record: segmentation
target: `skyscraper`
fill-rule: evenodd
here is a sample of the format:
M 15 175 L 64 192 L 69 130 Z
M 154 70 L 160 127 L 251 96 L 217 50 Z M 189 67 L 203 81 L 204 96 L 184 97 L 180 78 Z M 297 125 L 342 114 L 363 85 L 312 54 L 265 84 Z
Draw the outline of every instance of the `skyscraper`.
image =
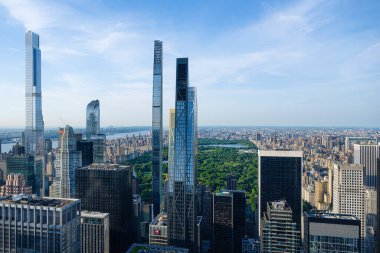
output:
M 196 252 L 196 200 L 195 196 L 196 178 L 197 144 L 197 110 L 196 91 L 194 87 L 189 87 L 188 72 L 188 58 L 178 58 L 176 70 L 176 94 L 175 117 L 174 146 L 174 166 L 171 167 L 169 173 L 169 185 L 168 226 L 168 241 L 170 245 L 189 248 L 192 252 Z
M 41 52 L 39 48 L 39 35 L 30 31 L 28 31 L 25 36 L 25 141 L 24 145 L 27 153 L 34 155 L 39 155 L 43 153 L 44 147 L 44 125 L 42 112 L 41 91 Z
M 81 253 L 110 253 L 109 248 L 110 244 L 109 231 L 109 214 L 107 213 L 94 212 L 86 211 L 81 211 L 81 232 L 82 238 L 81 249 Z
M 90 139 L 92 135 L 95 135 L 100 134 L 100 105 L 99 100 L 93 100 L 87 105 L 86 114 L 86 137 L 88 141 Z
M 80 229 L 80 200 L 76 199 L 37 198 L 29 196 L 17 196 L 13 197 L 0 198 L 0 252 L 32 252 L 61 253 L 80 253 L 81 238 Z
M 92 135 L 90 139 L 90 141 L 92 144 L 93 155 L 92 160 L 93 158 L 93 163 L 103 163 L 105 162 L 105 158 L 106 140 L 106 135 L 104 134 L 98 134 L 96 135 Z
M 162 141 L 163 137 L 162 110 L 162 53 L 162 41 L 155 40 L 154 43 L 154 53 L 153 76 L 153 93 L 152 116 L 152 181 L 152 198 L 153 202 L 154 216 L 159 215 L 161 207 L 162 189 Z
M 365 185 L 364 187 L 365 170 L 363 165 L 355 164 L 345 164 L 335 163 L 333 171 L 333 212 L 343 214 L 353 215 L 360 219 L 361 223 L 361 252 L 364 252 L 364 244 L 366 228 L 365 203 Z
M 380 176 L 378 176 L 377 179 L 377 186 L 378 184 L 377 191 L 377 219 L 375 232 L 376 234 L 376 249 L 380 249 L 380 213 Z M 377 175 L 380 175 L 380 158 L 378 158 L 377 161 Z
M 294 219 L 292 210 L 286 201 L 287 200 L 278 200 L 280 201 L 267 202 L 267 206 L 266 211 L 263 216 L 260 229 L 261 238 L 261 252 L 266 253 L 279 252 L 296 253 L 300 253 L 300 232 Z
M 135 236 L 133 226 L 132 218 L 133 214 L 131 184 L 131 177 L 132 171 L 130 167 L 113 164 L 93 164 L 89 166 L 80 168 L 75 171 L 76 185 L 76 194 L 77 198 L 81 199 L 82 209 L 90 211 L 109 213 L 110 231 L 110 252 L 115 253 L 123 253 L 127 250 Z
M 246 204 L 244 191 L 223 191 L 213 195 L 213 216 L 212 220 L 213 232 L 213 253 L 241 253 L 242 247 L 242 240 L 245 234 L 245 208 Z
M 365 169 L 365 185 L 369 187 L 377 187 L 376 183 L 377 169 L 377 160 L 380 156 L 380 145 L 366 145 L 354 144 L 354 163 L 356 164 L 360 164 L 364 165 Z
M 50 196 L 60 198 L 69 198 L 75 196 L 75 171 L 80 167 L 81 163 L 81 152 L 77 150 L 77 141 L 75 137 L 73 128 L 67 125 L 64 129 L 60 129 L 59 136 L 60 134 L 60 138 L 58 150 L 56 154 L 56 159 L 54 165 L 55 171 L 53 181 L 53 183 L 50 188 Z
M 267 212 L 267 203 L 281 199 L 285 199 L 292 210 L 293 216 L 293 220 L 297 225 L 297 229 L 300 230 L 301 228 L 302 202 L 301 197 L 301 178 L 303 162 L 303 155 L 302 151 L 277 151 L 259 150 L 259 167 L 258 176 L 259 192 L 258 197 L 259 229 L 263 213 Z

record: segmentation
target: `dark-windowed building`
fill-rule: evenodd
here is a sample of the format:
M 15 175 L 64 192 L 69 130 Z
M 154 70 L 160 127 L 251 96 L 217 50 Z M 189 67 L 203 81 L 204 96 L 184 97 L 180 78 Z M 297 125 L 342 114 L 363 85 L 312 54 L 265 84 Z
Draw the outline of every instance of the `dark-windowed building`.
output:
M 236 173 L 231 173 L 233 174 L 229 174 L 226 179 L 227 183 L 227 189 L 230 190 L 237 190 L 237 181 L 238 179 Z
M 124 253 L 133 242 L 134 238 L 132 218 L 133 214 L 131 186 L 131 171 L 130 167 L 111 164 L 94 164 L 76 170 L 76 193 L 78 198 L 81 199 L 82 209 L 90 211 L 95 211 L 105 213 L 109 213 L 110 229 L 110 252 L 115 253 Z
M 376 249 L 380 249 L 380 211 L 380 158 L 378 158 L 377 161 L 377 178 L 376 176 L 377 184 L 377 220 L 376 224 L 377 223 L 375 232 L 376 234 Z
M 82 156 L 82 167 L 85 167 L 91 165 L 93 162 L 93 143 L 89 141 L 88 141 L 80 140 L 82 141 L 77 141 L 77 150 L 81 152 Z
M 242 240 L 245 234 L 245 207 L 246 203 L 244 191 L 227 191 L 229 190 L 213 194 L 213 253 L 241 253 L 242 249 Z
M 24 175 L 25 181 L 25 186 L 30 186 L 33 188 L 33 192 L 35 192 L 35 179 L 34 160 L 34 156 L 28 155 L 15 155 L 13 156 L 8 156 L 6 159 L 6 175 L 4 175 L 4 179 L 9 174 L 13 173 L 15 174 L 19 173 Z
M 263 214 L 267 212 L 267 203 L 279 200 L 280 199 L 285 199 L 293 212 L 293 220 L 297 225 L 297 229 L 301 230 L 302 201 L 301 196 L 301 178 L 303 162 L 303 151 L 288 151 L 266 150 L 259 150 L 258 154 L 259 156 L 259 163 L 258 182 L 259 186 L 258 203 L 259 227 L 260 229 Z

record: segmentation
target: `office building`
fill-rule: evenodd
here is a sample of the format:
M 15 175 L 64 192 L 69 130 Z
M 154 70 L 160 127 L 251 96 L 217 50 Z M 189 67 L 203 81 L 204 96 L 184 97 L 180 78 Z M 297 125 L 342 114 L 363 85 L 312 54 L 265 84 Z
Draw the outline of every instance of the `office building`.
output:
M 187 250 L 189 249 L 176 247 L 168 246 L 154 245 L 144 244 L 140 244 L 134 243 L 128 250 L 126 253 L 144 252 L 145 253 L 188 253 L 191 251 Z
M 16 144 L 12 146 L 12 154 L 16 156 L 17 155 L 24 155 L 25 153 L 25 146 L 23 146 L 18 143 L 16 143 Z
M 81 253 L 80 243 L 81 245 L 80 224 L 80 200 L 74 199 L 35 198 L 29 196 L 0 197 L 0 252 L 39 252 L 54 253 L 58 252 L 63 253 Z
M 93 100 L 87 105 L 86 112 L 86 139 L 89 140 L 93 135 L 97 135 L 100 134 L 100 105 L 99 100 Z
M 150 223 L 149 228 L 149 244 L 152 245 L 161 245 L 166 246 L 168 245 L 167 226 L 167 214 L 163 212 L 156 216 L 155 219 Z
M 24 175 L 19 173 L 15 174 L 11 173 L 7 176 L 5 185 L 1 186 L 0 189 L 0 196 L 7 196 L 14 195 L 25 194 L 29 195 L 32 194 L 32 187 L 30 186 L 26 186 L 25 183 Z
M 32 187 L 34 193 L 35 183 L 34 161 L 34 156 L 28 155 L 15 155 L 13 156 L 8 156 L 6 159 L 6 172 L 4 176 L 5 177 L 11 173 L 16 174 L 23 174 L 24 176 L 25 182 L 25 186 L 28 187 Z
M 361 252 L 364 252 L 364 244 L 366 223 L 365 206 L 365 189 L 364 184 L 365 174 L 365 170 L 363 165 L 353 164 L 347 164 L 335 163 L 333 171 L 333 213 L 345 214 L 349 215 L 353 215 L 360 219 L 361 223 Z
M 348 253 L 361 252 L 361 231 L 362 229 L 360 219 L 353 215 L 336 214 L 327 212 L 307 212 L 304 216 L 304 239 L 305 243 L 304 245 L 305 253 L 332 252 L 343 252 Z
M 168 217 L 168 240 L 170 245 L 181 247 L 189 248 L 191 252 L 196 252 L 196 199 L 195 195 L 196 179 L 197 143 L 197 112 L 196 91 L 194 87 L 189 87 L 188 72 L 188 58 L 177 58 L 176 81 L 176 96 L 174 146 L 174 165 L 169 172 L 169 194 Z
M 162 156 L 163 134 L 162 111 L 162 93 L 163 89 L 162 84 L 162 66 L 163 62 L 162 51 L 162 41 L 155 40 L 154 43 L 154 53 L 153 76 L 153 91 L 152 114 L 152 181 L 152 197 L 154 213 L 155 216 L 159 214 L 161 210 L 162 200 L 162 162 L 163 164 Z
M 242 249 L 242 240 L 245 235 L 245 206 L 246 204 L 244 191 L 222 191 L 213 195 L 213 217 L 212 221 L 213 231 L 213 253 L 241 253 Z
M 127 166 L 121 166 L 114 164 L 92 164 L 92 165 L 80 168 L 75 171 L 76 187 L 76 195 L 81 201 L 82 209 L 90 211 L 95 211 L 105 213 L 109 213 L 110 229 L 110 252 L 123 253 L 127 250 L 131 243 L 134 235 L 131 233 L 133 226 L 132 218 L 133 214 L 132 204 L 131 183 L 131 169 Z
M 292 210 L 293 221 L 297 224 L 297 229 L 300 230 L 301 228 L 302 202 L 301 197 L 301 178 L 303 162 L 303 155 L 302 151 L 279 151 L 259 150 L 258 153 L 259 159 L 258 184 L 259 188 L 258 201 L 258 216 L 259 223 L 258 228 L 261 227 L 260 223 L 262 220 L 262 215 L 267 212 L 267 203 L 281 199 L 285 199 Z
M 91 165 L 93 162 L 93 143 L 94 142 L 81 140 L 82 141 L 77 141 L 77 150 L 80 151 L 82 159 L 82 167 L 85 167 Z
M 237 190 L 237 181 L 238 179 L 236 174 L 234 173 L 230 174 L 229 174 L 226 179 L 227 183 L 227 189 L 230 190 Z
M 141 196 L 137 194 L 133 194 L 133 219 L 132 217 L 133 223 L 133 228 L 135 236 L 135 241 L 140 242 L 141 242 L 141 231 L 142 207 Z
M 109 227 L 109 214 L 107 213 L 94 212 L 86 211 L 81 211 L 81 233 L 82 237 L 81 249 L 81 253 L 110 253 L 109 246 L 110 246 Z
M 298 226 L 294 220 L 293 213 L 291 208 L 285 200 L 277 200 L 279 201 L 268 202 L 266 210 L 262 218 L 260 232 L 261 236 L 260 237 L 261 241 L 260 245 L 262 253 L 270 253 L 279 252 L 296 253 L 300 252 L 300 238 L 301 240 L 300 231 Z
M 106 140 L 106 136 L 103 134 L 99 134 L 97 135 L 92 135 L 90 139 L 91 144 L 92 142 L 93 154 L 93 163 L 104 163 L 105 161 L 105 156 Z
M 39 35 L 30 31 L 28 31 L 25 36 L 25 135 L 24 144 L 26 153 L 33 155 L 42 155 L 44 148 L 44 125 L 42 112 L 41 89 L 41 52 L 39 48 L 40 45 L 39 40 Z
M 377 164 L 377 160 L 380 156 L 380 145 L 365 145 L 355 144 L 353 145 L 354 155 L 354 163 L 357 164 L 362 164 L 365 168 L 365 185 L 369 187 L 377 187 L 376 183 L 377 171 L 376 172 L 377 168 L 376 169 Z
M 58 198 L 69 198 L 75 196 L 75 172 L 81 165 L 81 155 L 79 151 L 77 151 L 77 144 L 73 128 L 67 125 L 66 127 L 59 130 L 60 145 L 56 153 L 56 158 L 54 162 L 54 167 L 55 171 L 53 181 L 53 183 L 50 188 L 50 196 Z

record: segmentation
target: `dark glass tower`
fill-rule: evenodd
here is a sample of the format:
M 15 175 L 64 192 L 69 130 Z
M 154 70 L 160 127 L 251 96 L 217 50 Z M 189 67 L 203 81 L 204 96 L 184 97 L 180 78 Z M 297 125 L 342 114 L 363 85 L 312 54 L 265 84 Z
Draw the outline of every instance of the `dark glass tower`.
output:
M 379 250 L 380 250 L 380 213 L 379 215 L 380 207 L 380 158 L 378 158 L 377 161 L 377 178 L 376 176 L 377 184 L 377 212 L 378 210 L 377 219 L 377 227 L 375 231 L 376 231 L 376 249 Z
M 189 248 L 191 252 L 196 252 L 196 200 L 195 195 L 196 177 L 197 137 L 197 112 L 196 91 L 194 87 L 189 87 L 188 74 L 188 58 L 178 58 L 176 72 L 176 94 L 175 117 L 174 144 L 174 165 L 169 170 L 169 185 L 168 189 L 169 193 L 168 218 L 168 240 L 170 245 Z
M 94 211 L 109 213 L 110 221 L 110 252 L 115 253 L 122 253 L 126 252 L 131 243 L 134 236 L 132 227 L 133 227 L 132 219 L 133 211 L 132 204 L 131 181 L 131 170 L 128 166 L 123 166 L 107 164 L 95 164 L 76 170 L 76 197 L 81 200 L 81 205 L 83 210 Z
M 99 100 L 93 100 L 87 105 L 86 112 L 86 139 L 88 140 L 93 136 L 91 135 L 96 135 L 100 134 L 100 104 Z
M 153 77 L 153 94 L 152 117 L 152 152 L 153 150 L 152 159 L 152 195 L 154 216 L 159 215 L 161 207 L 162 189 L 162 138 L 163 134 L 162 115 L 162 41 L 155 40 L 154 45 L 154 54 Z
M 293 212 L 293 221 L 297 223 L 297 228 L 300 232 L 301 226 L 302 205 L 301 194 L 301 179 L 303 159 L 303 155 L 302 151 L 279 151 L 259 150 L 259 192 L 258 196 L 259 228 L 260 226 L 263 214 L 267 212 L 267 203 L 279 200 L 280 199 L 286 200 Z
M 77 141 L 77 150 L 81 152 L 82 156 L 82 167 L 84 167 L 92 164 L 93 162 L 93 144 L 91 141 L 87 141 L 81 140 L 82 141 Z
M 241 191 L 223 191 L 213 195 L 213 216 L 212 220 L 213 224 L 213 253 L 242 253 L 242 240 L 245 234 L 245 207 L 246 203 L 245 198 L 245 192 Z

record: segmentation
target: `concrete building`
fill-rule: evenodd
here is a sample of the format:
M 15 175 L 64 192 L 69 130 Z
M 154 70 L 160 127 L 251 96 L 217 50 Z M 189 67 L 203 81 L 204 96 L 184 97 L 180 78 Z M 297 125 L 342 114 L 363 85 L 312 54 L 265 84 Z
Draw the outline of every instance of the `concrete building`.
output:
M 149 244 L 168 246 L 167 223 L 167 214 L 163 212 L 162 212 L 150 223 L 149 228 Z
M 5 185 L 1 186 L 0 189 L 0 196 L 8 196 L 13 195 L 26 194 L 28 195 L 32 194 L 32 187 L 30 186 L 26 186 L 25 183 L 24 175 L 19 173 L 17 174 L 12 173 L 7 176 Z
M 266 212 L 262 217 L 260 238 L 261 240 L 260 245 L 262 253 L 274 253 L 279 252 L 296 253 L 300 252 L 300 238 L 301 240 L 300 231 L 297 225 L 294 221 L 293 216 L 294 215 L 288 203 L 284 200 L 278 200 L 280 201 L 268 202 Z
M 81 232 L 82 238 L 81 249 L 81 253 L 109 253 L 110 242 L 109 229 L 109 214 L 105 213 L 86 211 L 81 211 Z
M 17 196 L 0 198 L 0 252 L 27 252 L 66 253 L 81 253 L 80 243 L 80 215 L 81 211 L 80 204 L 80 200 L 74 199 L 36 198 L 28 196 L 19 195 Z
M 363 165 L 353 164 L 345 164 L 337 163 L 334 164 L 333 187 L 333 213 L 345 214 L 349 215 L 353 215 L 360 219 L 361 223 L 361 252 L 364 252 L 364 245 L 366 221 L 365 208 L 365 189 L 364 185 L 365 171 Z
M 348 253 L 361 252 L 361 221 L 356 216 L 352 215 L 337 214 L 326 212 L 309 212 L 304 214 L 304 239 L 305 243 L 304 245 L 305 253 L 331 252 L 343 252 Z
M 372 145 L 366 145 L 354 144 L 353 148 L 354 152 L 354 163 L 363 165 L 365 168 L 365 185 L 369 187 L 377 187 L 376 184 L 377 171 L 376 165 L 377 167 L 376 161 L 378 160 L 376 159 L 380 157 L 380 146 L 376 144 Z

